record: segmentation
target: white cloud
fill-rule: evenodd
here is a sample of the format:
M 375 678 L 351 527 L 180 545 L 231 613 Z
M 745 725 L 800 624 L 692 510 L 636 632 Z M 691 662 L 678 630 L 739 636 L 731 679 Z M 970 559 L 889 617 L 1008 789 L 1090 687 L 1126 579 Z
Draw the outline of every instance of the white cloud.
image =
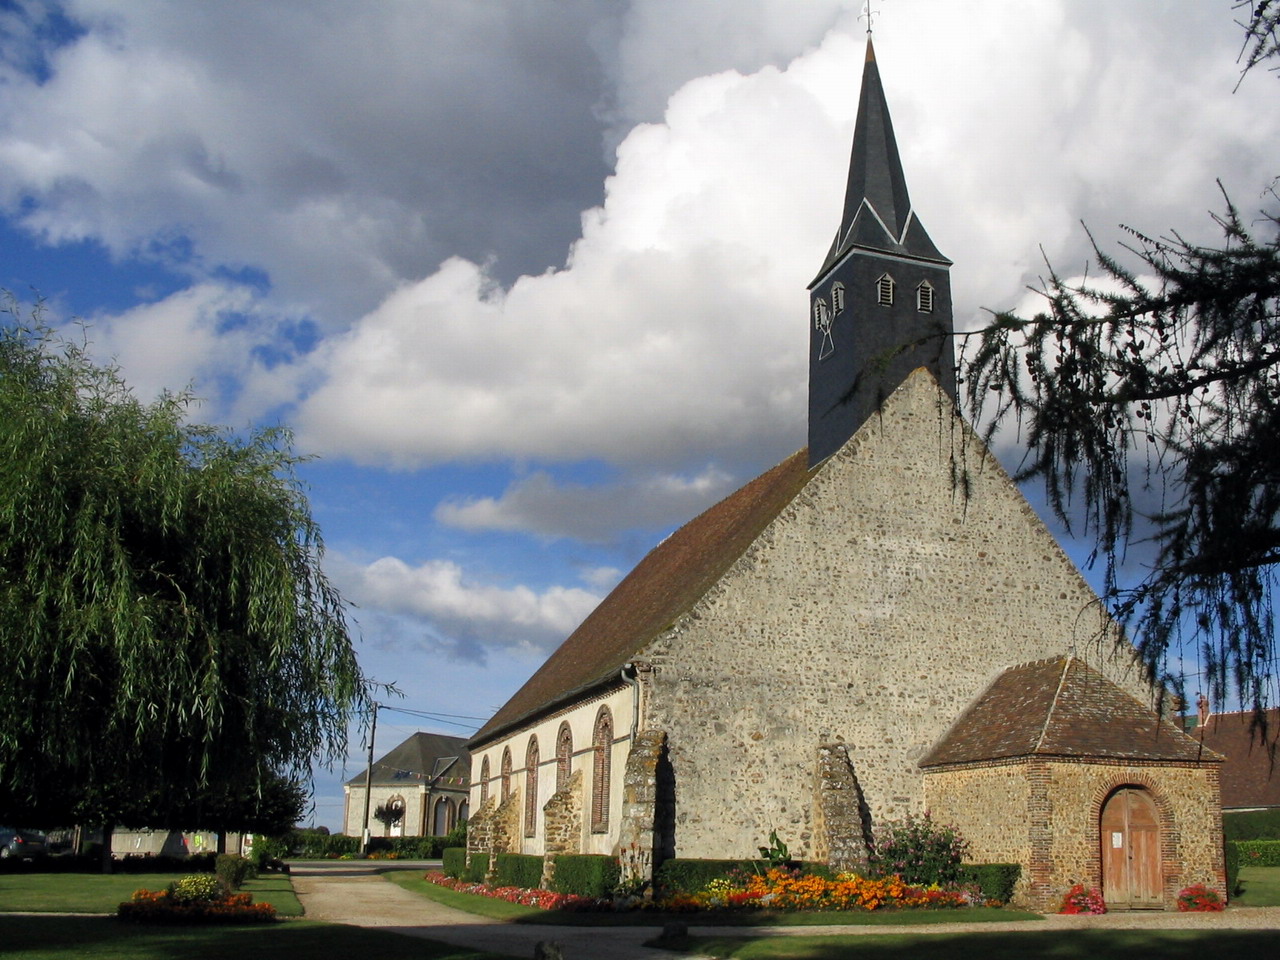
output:
M 382 557 L 370 563 L 361 563 L 337 554 L 329 554 L 325 567 L 345 597 L 359 607 L 370 607 L 377 615 L 407 618 L 429 637 L 432 645 L 445 647 L 464 657 L 481 656 L 484 649 L 549 649 L 564 639 L 599 602 L 600 594 L 577 587 L 553 586 L 539 591 L 523 585 L 507 586 L 478 582 L 468 577 L 458 564 L 445 560 L 432 560 L 412 566 L 395 557 Z M 359 608 L 354 617 L 361 620 Z
M 540 471 L 512 482 L 500 497 L 457 498 L 441 502 L 433 517 L 444 525 L 471 531 L 488 530 L 531 533 L 544 538 L 566 537 L 592 543 L 611 543 L 621 531 L 638 528 L 651 529 L 680 525 L 732 491 L 734 477 L 712 466 L 693 478 L 667 474 L 647 475 L 601 485 L 573 483 L 558 484 L 549 474 Z

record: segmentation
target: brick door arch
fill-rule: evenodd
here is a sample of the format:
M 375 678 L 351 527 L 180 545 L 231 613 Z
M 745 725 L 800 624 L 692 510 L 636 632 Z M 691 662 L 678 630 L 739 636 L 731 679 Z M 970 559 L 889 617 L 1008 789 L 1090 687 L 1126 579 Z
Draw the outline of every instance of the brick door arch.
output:
M 1161 836 L 1159 812 L 1150 791 L 1135 785 L 1124 785 L 1111 792 L 1102 806 L 1099 821 L 1103 895 L 1109 906 L 1128 909 L 1163 908 L 1161 866 Z

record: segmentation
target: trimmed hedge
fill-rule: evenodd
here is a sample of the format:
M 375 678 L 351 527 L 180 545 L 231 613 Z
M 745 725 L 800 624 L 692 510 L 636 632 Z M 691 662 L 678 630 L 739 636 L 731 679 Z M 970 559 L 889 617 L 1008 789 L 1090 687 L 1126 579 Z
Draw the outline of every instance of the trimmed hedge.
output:
M 564 854 L 554 857 L 553 892 L 592 897 L 602 897 L 610 895 L 618 885 L 620 877 L 620 867 L 617 859 L 608 855 L 576 854 Z
M 1271 810 L 1230 812 L 1224 813 L 1222 818 L 1224 838 L 1228 840 L 1257 840 L 1261 839 L 1280 840 L 1280 808 Z
M 356 836 L 336 835 L 328 835 L 308 832 L 297 834 L 295 851 L 292 855 L 305 859 L 322 859 L 346 855 L 355 857 L 360 851 L 361 838 Z
M 985 899 L 1007 903 L 1012 898 L 1015 885 L 1020 875 L 1020 865 L 1011 863 L 990 863 L 986 864 L 962 864 L 959 869 L 959 881 L 964 884 L 973 884 L 979 887 Z
M 1227 842 L 1227 848 L 1234 847 L 1237 852 L 1239 865 L 1246 866 L 1280 867 L 1280 840 L 1264 839 L 1255 840 L 1240 840 Z
M 529 889 L 538 888 L 542 877 L 543 857 L 531 855 L 504 853 L 496 856 L 495 885 L 500 887 L 511 886 Z
M 704 890 L 711 881 L 738 873 L 764 872 L 768 864 L 757 860 L 728 860 L 675 858 L 664 861 L 655 874 L 655 885 L 663 896 L 678 893 L 694 894 Z
M 1226 891 L 1228 899 L 1235 896 L 1238 890 L 1238 875 L 1240 863 L 1240 855 L 1236 842 L 1226 841 L 1224 845 L 1224 868 L 1226 883 Z
M 443 866 L 442 871 L 446 876 L 457 879 L 462 878 L 466 869 L 466 849 L 461 847 L 448 847 L 443 850 L 442 855 Z
M 472 883 L 482 883 L 488 870 L 489 857 L 488 854 L 478 853 L 472 856 L 470 865 L 464 869 L 463 878 Z
M 368 853 L 395 853 L 400 857 L 414 859 L 434 859 L 440 857 L 445 846 L 445 838 L 440 836 L 427 836 L 423 837 L 374 837 L 370 839 Z

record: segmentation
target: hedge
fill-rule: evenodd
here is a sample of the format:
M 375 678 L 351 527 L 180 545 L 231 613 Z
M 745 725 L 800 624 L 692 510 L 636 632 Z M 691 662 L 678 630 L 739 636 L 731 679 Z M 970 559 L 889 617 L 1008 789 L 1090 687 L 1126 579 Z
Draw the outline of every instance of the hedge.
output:
M 306 859 L 321 859 L 346 855 L 355 857 L 360 851 L 360 837 L 341 835 L 328 835 L 316 833 L 298 833 L 294 841 L 296 845 L 294 855 Z
M 368 852 L 373 853 L 377 852 L 381 853 L 392 852 L 403 858 L 418 859 L 434 859 L 440 857 L 445 846 L 445 838 L 440 836 L 417 837 L 374 837 L 370 839 Z
M 1234 847 L 1237 852 L 1239 866 L 1250 866 L 1280 867 L 1280 840 L 1264 839 L 1256 840 L 1239 840 L 1226 842 L 1228 848 Z
M 497 855 L 495 881 L 496 886 L 502 887 L 511 886 L 529 889 L 539 888 L 543 867 L 543 857 L 523 854 L 502 853 Z
M 1226 841 L 1224 845 L 1224 868 L 1228 900 L 1237 894 L 1238 888 L 1238 874 L 1240 863 L 1240 855 L 1236 842 Z
M 612 856 L 585 854 L 563 854 L 555 857 L 552 888 L 554 892 L 591 897 L 602 897 L 610 895 L 619 884 L 620 869 L 618 860 Z
M 464 870 L 464 878 L 471 883 L 483 883 L 488 870 L 489 854 L 477 853 L 472 855 L 470 865 Z
M 978 885 L 985 900 L 995 900 L 1005 904 L 1012 898 L 1015 885 L 1020 875 L 1020 865 L 1011 863 L 989 863 L 985 864 L 962 864 L 959 869 L 959 878 L 961 883 Z
M 1224 838 L 1228 840 L 1254 840 L 1263 839 L 1280 840 L 1280 808 L 1270 810 L 1227 812 L 1222 817 Z
M 461 847 L 448 847 L 442 851 L 443 871 L 445 875 L 455 879 L 463 877 L 466 869 L 466 849 Z

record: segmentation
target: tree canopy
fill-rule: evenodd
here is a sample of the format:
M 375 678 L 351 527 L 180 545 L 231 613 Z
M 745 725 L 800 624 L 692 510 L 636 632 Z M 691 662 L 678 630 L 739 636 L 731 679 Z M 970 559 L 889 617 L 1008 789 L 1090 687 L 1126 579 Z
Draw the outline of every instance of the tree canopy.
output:
M 1220 703 L 1234 693 L 1258 713 L 1276 697 L 1277 648 L 1273 602 L 1280 563 L 1280 199 L 1274 181 L 1263 194 L 1263 210 L 1246 216 L 1227 199 L 1215 220 L 1223 240 L 1204 246 L 1175 234 L 1157 238 L 1130 229 L 1131 241 L 1115 256 L 1093 245 L 1101 276 L 1069 281 L 1051 268 L 1042 290 L 1045 309 L 1030 318 L 1002 313 L 962 351 L 962 374 L 974 420 L 985 418 L 988 439 L 1011 418 L 1022 428 L 1028 451 L 1018 478 L 1042 481 L 1052 510 L 1069 529 L 1091 538 L 1104 570 L 1104 601 L 1127 627 L 1153 677 L 1183 692 L 1188 660 L 1198 658 L 1205 675 L 1198 686 Z M 1250 10 L 1242 59 L 1245 71 L 1276 54 L 1280 4 L 1265 0 Z
M 234 812 L 290 804 L 289 783 L 309 776 L 314 761 L 327 762 L 345 750 L 348 721 L 368 704 L 365 684 L 348 634 L 343 601 L 321 571 L 322 542 L 298 477 L 287 431 L 268 428 L 245 439 L 187 421 L 189 397 L 167 394 L 146 404 L 133 396 L 117 369 L 93 364 L 84 349 L 23 320 L 11 299 L 0 324 L 0 675 L 0 818 L 27 823 L 92 822 L 141 826 L 181 816 L 184 827 L 228 826 Z

